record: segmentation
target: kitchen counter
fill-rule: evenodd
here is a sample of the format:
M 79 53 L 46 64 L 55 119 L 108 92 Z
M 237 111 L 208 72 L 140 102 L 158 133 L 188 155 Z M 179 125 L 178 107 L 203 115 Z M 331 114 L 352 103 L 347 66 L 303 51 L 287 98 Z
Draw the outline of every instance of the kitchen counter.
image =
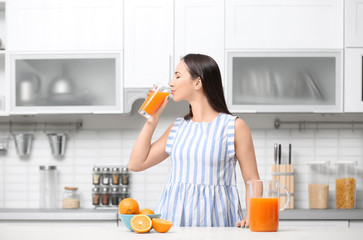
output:
M 113 222 L 117 220 L 117 209 L 0 209 L 0 221 L 13 220 L 35 220 L 33 221 L 42 220 L 75 220 L 73 221 L 82 220 L 87 220 L 108 221 L 112 220 Z
M 0 221 L 15 220 L 76 220 L 86 220 L 109 221 L 116 221 L 118 216 L 117 213 L 117 209 L 61 209 L 53 210 L 31 209 L 0 209 Z M 363 209 L 342 210 L 334 209 L 319 210 L 301 209 L 296 209 L 292 210 L 287 210 L 280 212 L 280 220 L 363 220 Z
M 128 239 L 132 240 L 147 239 L 179 239 L 194 240 L 206 239 L 210 240 L 231 239 L 249 239 L 254 240 L 265 239 L 263 240 L 274 239 L 289 240 L 294 239 L 298 240 L 315 239 L 319 240 L 326 239 L 332 240 L 339 239 L 347 239 L 352 240 L 357 239 L 361 239 L 362 229 L 358 228 L 316 227 L 280 227 L 279 232 L 252 232 L 248 229 L 234 228 L 172 228 L 168 233 L 158 233 L 152 230 L 148 233 L 142 234 L 138 234 L 130 231 L 124 227 L 99 227 L 95 226 L 91 227 L 77 226 L 78 227 L 70 226 L 66 227 L 58 226 L 49 226 L 45 227 L 39 226 L 0 226 L 1 240 L 20 240 L 29 239 L 46 240 L 50 239 L 55 240 L 81 239 L 93 240 L 108 239 L 106 240 L 118 239 Z

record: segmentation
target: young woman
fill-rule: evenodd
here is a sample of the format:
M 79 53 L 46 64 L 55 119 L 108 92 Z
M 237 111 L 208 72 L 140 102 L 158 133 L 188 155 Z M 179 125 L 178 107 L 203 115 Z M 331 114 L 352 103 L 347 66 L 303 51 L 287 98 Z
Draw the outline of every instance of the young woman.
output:
M 224 97 L 220 71 L 216 62 L 209 56 L 198 54 L 188 54 L 177 65 L 173 79 L 169 83 L 172 90 L 173 100 L 177 102 L 185 100 L 189 102 L 190 112 L 183 118 L 177 118 L 157 141 L 151 143 L 152 136 L 162 112 L 169 101 L 165 100 L 162 106 L 151 118 L 147 120 L 137 139 L 132 151 L 128 167 L 132 171 L 141 171 L 151 167 L 170 157 L 171 167 L 169 178 L 154 212 L 160 212 L 163 218 L 172 221 L 175 226 L 226 226 L 249 227 L 248 196 L 247 181 L 251 179 L 259 179 L 253 143 L 249 128 L 243 120 L 231 115 L 228 110 Z M 246 187 L 247 216 L 243 219 L 236 181 L 235 166 L 238 161 Z

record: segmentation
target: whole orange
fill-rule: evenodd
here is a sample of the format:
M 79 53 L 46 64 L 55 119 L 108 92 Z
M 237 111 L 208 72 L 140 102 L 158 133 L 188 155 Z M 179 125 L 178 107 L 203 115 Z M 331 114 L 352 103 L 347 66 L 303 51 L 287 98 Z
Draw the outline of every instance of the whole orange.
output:
M 146 208 L 142 209 L 138 212 L 141 214 L 155 214 L 153 210 Z
M 134 199 L 130 198 L 125 198 L 119 203 L 119 207 L 118 207 L 120 215 L 121 214 L 138 214 L 139 212 L 139 206 L 138 202 Z
M 152 221 L 152 226 L 155 230 L 156 231 L 161 233 L 165 233 L 165 232 L 169 231 L 173 224 L 171 221 L 166 220 L 158 218 L 153 218 Z

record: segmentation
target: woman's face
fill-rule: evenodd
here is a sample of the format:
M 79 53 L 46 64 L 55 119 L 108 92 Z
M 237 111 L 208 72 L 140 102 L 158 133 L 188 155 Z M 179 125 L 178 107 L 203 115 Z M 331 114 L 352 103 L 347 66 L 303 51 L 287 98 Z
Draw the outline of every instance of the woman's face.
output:
M 173 79 L 169 82 L 169 86 L 171 87 L 174 101 L 177 102 L 184 100 L 185 100 L 189 101 L 192 97 L 195 91 L 194 82 L 196 80 L 193 80 L 184 61 L 185 60 L 181 60 L 176 67 Z

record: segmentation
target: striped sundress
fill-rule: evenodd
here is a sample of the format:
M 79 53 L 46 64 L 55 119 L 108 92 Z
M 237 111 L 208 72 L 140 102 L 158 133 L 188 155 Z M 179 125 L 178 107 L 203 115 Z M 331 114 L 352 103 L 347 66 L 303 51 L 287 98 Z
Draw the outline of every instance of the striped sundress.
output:
M 171 160 L 171 167 L 169 177 L 154 212 L 161 212 L 161 218 L 169 220 L 173 222 L 173 226 L 194 226 L 198 227 L 221 226 L 235 226 L 236 221 L 242 220 L 242 211 L 236 183 L 236 176 L 235 171 L 236 161 L 234 145 L 235 121 L 236 117 L 228 114 L 221 113 L 211 122 L 195 122 L 178 118 L 173 125 L 167 140 L 166 151 L 169 155 Z

